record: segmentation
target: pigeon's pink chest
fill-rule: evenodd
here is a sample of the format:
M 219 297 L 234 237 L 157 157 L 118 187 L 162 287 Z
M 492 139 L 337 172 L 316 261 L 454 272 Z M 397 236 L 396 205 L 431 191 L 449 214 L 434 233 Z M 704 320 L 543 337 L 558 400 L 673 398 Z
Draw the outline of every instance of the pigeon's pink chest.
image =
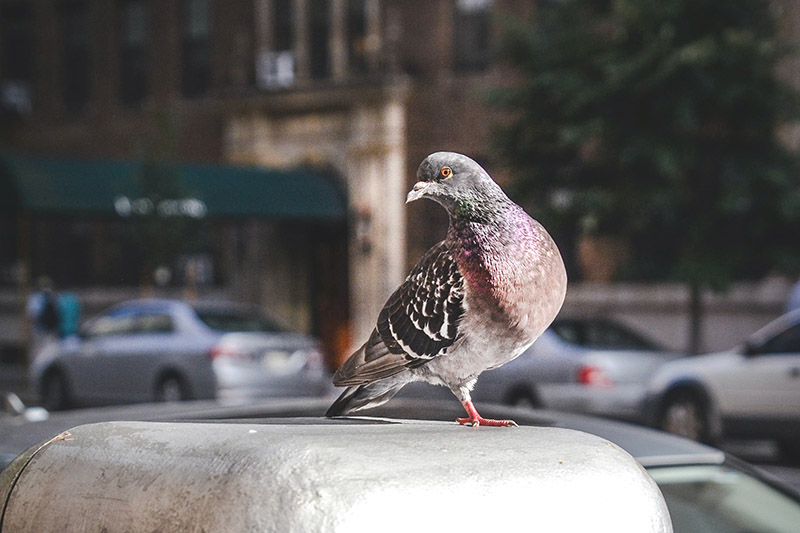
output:
M 460 249 L 456 254 L 456 260 L 468 286 L 466 305 L 483 315 L 482 320 L 505 329 L 514 340 L 524 345 L 534 341 L 552 321 L 562 305 L 566 290 L 566 274 L 560 254 L 555 244 L 543 228 L 536 221 L 528 220 L 513 226 L 499 236 L 476 232 L 462 239 Z

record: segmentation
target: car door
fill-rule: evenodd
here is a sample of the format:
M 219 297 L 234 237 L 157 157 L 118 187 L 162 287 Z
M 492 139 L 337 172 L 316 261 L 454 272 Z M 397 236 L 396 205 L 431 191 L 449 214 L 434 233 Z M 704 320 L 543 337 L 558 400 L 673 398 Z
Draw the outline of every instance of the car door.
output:
M 172 318 L 164 311 L 144 308 L 131 313 L 131 327 L 123 333 L 107 340 L 102 349 L 102 355 L 97 364 L 97 376 L 104 398 L 115 403 L 148 401 L 153 399 L 153 389 L 157 372 L 165 355 L 169 350 L 169 339 L 174 330 Z
M 131 336 L 136 326 L 136 311 L 126 308 L 112 310 L 92 321 L 86 328 L 79 351 L 73 356 L 71 377 L 74 390 L 89 404 L 110 403 L 119 394 L 114 385 L 117 380 L 118 368 L 116 364 L 117 354 L 125 345 L 125 340 Z
M 757 345 L 752 345 L 739 357 L 731 359 L 731 364 L 717 370 L 713 378 L 724 409 L 723 415 L 732 418 L 754 419 L 769 422 L 779 419 L 800 419 L 800 324 L 795 324 L 784 329 Z

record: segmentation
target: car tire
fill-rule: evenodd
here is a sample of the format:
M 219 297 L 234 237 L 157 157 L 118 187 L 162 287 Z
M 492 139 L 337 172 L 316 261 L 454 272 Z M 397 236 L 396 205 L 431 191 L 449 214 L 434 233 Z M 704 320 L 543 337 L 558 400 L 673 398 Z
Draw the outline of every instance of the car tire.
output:
M 708 442 L 710 434 L 708 412 L 706 403 L 697 392 L 686 390 L 678 390 L 668 395 L 664 403 L 659 420 L 659 428 L 665 431 L 679 435 L 699 442 Z
M 154 394 L 154 398 L 156 402 L 173 402 L 184 401 L 190 399 L 188 388 L 183 380 L 179 376 L 170 374 L 161 378 L 156 384 Z
M 41 385 L 41 394 L 42 406 L 46 409 L 50 411 L 64 410 L 70 407 L 70 400 L 67 380 L 63 373 L 59 370 L 55 369 L 51 369 L 44 375 Z

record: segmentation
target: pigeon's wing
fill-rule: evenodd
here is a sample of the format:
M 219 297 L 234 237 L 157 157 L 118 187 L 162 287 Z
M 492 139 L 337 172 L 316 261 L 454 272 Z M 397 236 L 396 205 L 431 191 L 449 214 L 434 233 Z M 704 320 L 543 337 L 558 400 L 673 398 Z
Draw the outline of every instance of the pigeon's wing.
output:
M 458 326 L 464 311 L 464 280 L 451 253 L 443 242 L 430 249 L 413 270 L 403 284 L 389 299 L 380 313 L 376 329 L 391 353 L 402 355 L 406 362 L 406 366 L 418 366 L 445 352 L 455 341 L 458 336 Z
M 394 375 L 407 368 L 417 367 L 446 352 L 459 337 L 458 326 L 464 311 L 464 280 L 451 254 L 443 242 L 430 249 L 417 264 L 401 286 L 391 295 L 380 313 L 377 324 L 368 341 L 339 368 L 334 377 L 334 384 L 338 386 L 349 386 L 367 383 Z

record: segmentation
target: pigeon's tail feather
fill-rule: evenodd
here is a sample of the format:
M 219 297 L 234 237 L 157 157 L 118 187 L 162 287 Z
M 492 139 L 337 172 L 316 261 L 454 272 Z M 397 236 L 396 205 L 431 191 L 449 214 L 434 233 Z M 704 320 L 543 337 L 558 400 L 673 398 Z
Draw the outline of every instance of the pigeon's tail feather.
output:
M 389 400 L 405 385 L 405 381 L 391 380 L 384 380 L 368 384 L 348 387 L 331 406 L 326 413 L 325 417 L 331 417 L 345 415 L 361 410 L 376 407 L 385 403 Z

